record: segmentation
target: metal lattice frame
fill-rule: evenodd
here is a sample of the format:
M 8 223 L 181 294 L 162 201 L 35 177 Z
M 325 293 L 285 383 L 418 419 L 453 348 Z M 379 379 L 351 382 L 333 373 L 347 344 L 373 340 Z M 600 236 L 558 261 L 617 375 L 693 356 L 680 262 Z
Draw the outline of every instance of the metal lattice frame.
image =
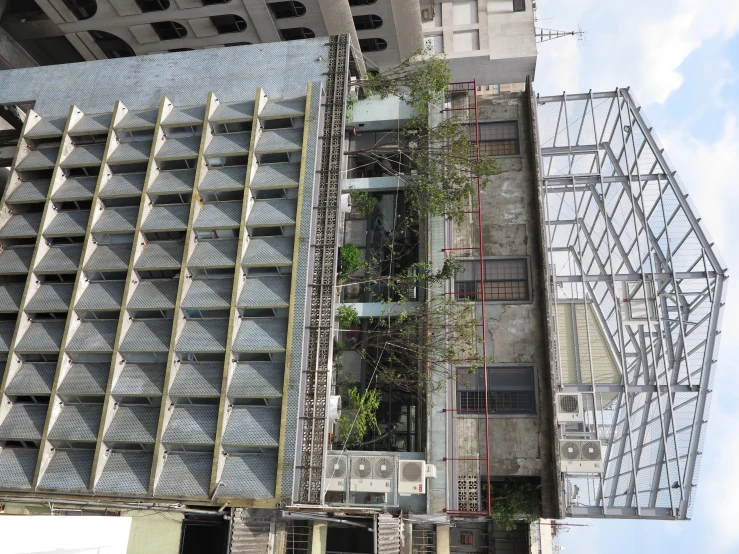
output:
M 304 404 L 300 419 L 301 446 L 299 487 L 298 496 L 300 504 L 322 504 L 322 485 L 325 448 L 327 443 L 326 406 L 328 400 L 329 364 L 332 353 L 332 324 L 334 312 L 334 289 L 337 261 L 337 243 L 340 185 L 340 167 L 343 149 L 344 115 L 348 70 L 348 55 L 346 36 L 330 38 L 330 58 L 325 97 L 325 111 L 321 152 L 321 172 L 315 211 L 314 237 L 311 252 L 312 275 L 307 336 L 308 350 L 304 386 Z
M 567 516 L 689 519 L 692 511 L 714 376 L 727 271 L 654 133 L 627 88 L 611 92 L 539 97 L 537 101 L 548 269 L 552 291 L 552 334 L 555 339 L 554 360 L 562 392 L 584 392 L 589 406 L 582 431 L 602 441 L 605 466 L 603 474 L 564 474 L 566 512 Z M 613 380 L 604 366 L 606 359 L 613 360 L 619 377 Z M 566 356 L 565 336 L 574 334 L 574 355 Z M 576 379 L 566 364 L 577 365 Z M 572 309 L 572 323 L 562 316 Z M 573 322 L 576 308 L 582 321 Z

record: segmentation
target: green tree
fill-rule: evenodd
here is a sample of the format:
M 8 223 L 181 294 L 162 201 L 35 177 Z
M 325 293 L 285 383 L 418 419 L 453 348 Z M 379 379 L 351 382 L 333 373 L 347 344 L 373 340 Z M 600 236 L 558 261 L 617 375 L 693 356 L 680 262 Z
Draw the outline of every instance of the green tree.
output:
M 344 448 L 348 448 L 360 445 L 366 434 L 372 429 L 379 431 L 377 415 L 381 400 L 381 393 L 375 389 L 367 389 L 364 394 L 360 393 L 358 387 L 354 386 L 348 389 L 348 393 L 342 409 L 342 414 L 338 419 L 340 440 Z
M 492 487 L 492 504 L 491 515 L 496 524 L 506 531 L 512 531 L 518 523 L 523 521 L 531 523 L 538 519 L 540 510 L 538 488 L 531 480 L 506 480 L 500 483 L 494 483 Z

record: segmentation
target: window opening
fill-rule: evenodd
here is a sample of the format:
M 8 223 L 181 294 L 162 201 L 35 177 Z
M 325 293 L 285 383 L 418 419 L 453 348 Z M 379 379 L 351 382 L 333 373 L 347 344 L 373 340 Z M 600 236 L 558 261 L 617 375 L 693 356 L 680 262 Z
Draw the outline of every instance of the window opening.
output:
M 164 11 L 170 7 L 170 0 L 136 0 L 136 3 L 141 10 L 141 11 L 145 13 L 159 11 Z
M 294 0 L 287 0 L 289 1 L 275 2 L 270 3 L 269 6 L 273 13 L 276 19 L 282 19 L 303 16 L 306 12 L 306 8 L 302 3 Z
M 163 21 L 159 22 L 151 23 L 151 26 L 162 41 L 178 39 L 183 38 L 187 36 L 187 30 L 182 24 L 171 21 Z
M 283 40 L 298 40 L 302 39 L 315 38 L 315 33 L 311 29 L 304 27 L 295 28 L 281 29 L 280 32 L 282 36 Z
M 383 23 L 382 18 L 376 15 L 361 15 L 353 17 L 355 27 L 357 31 L 364 30 L 369 30 L 381 28 Z
M 211 21 L 216 28 L 219 34 L 225 34 L 241 32 L 247 29 L 247 23 L 243 18 L 237 15 L 229 14 L 225 14 L 223 15 L 213 16 L 209 17 Z
M 488 413 L 502 415 L 529 415 L 536 414 L 534 371 L 533 366 L 510 367 L 496 366 L 488 366 Z M 482 372 L 468 374 L 460 370 L 457 377 L 457 411 L 461 413 L 476 413 L 483 414 L 485 410 L 485 398 L 483 382 L 484 376 Z
M 479 259 L 471 259 L 459 260 L 463 268 L 455 277 L 455 294 L 458 299 L 463 299 L 477 301 L 481 300 L 481 284 L 484 280 L 485 290 L 485 301 L 529 301 L 528 270 L 527 258 L 516 258 L 514 259 L 484 259 L 484 275 L 481 279 Z
M 360 39 L 359 41 L 360 49 L 364 52 L 371 52 L 382 51 L 387 48 L 387 43 L 384 39 L 378 38 L 369 38 L 367 39 Z
M 515 155 L 520 154 L 520 145 L 518 127 L 518 121 L 507 121 L 505 122 L 485 122 L 479 123 L 479 147 L 481 156 L 492 156 Z M 469 137 L 471 141 L 475 141 L 475 131 L 474 126 L 469 125 Z

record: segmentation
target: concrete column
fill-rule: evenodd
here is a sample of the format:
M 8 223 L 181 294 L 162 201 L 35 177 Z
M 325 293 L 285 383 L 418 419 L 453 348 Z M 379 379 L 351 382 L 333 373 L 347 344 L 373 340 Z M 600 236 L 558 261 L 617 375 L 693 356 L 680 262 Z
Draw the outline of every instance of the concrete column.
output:
M 450 554 L 450 525 L 443 524 L 438 524 L 436 527 L 436 554 Z
M 327 528 L 328 526 L 326 522 L 314 521 L 313 526 L 311 546 L 310 554 L 325 554 L 326 550 L 327 532 Z

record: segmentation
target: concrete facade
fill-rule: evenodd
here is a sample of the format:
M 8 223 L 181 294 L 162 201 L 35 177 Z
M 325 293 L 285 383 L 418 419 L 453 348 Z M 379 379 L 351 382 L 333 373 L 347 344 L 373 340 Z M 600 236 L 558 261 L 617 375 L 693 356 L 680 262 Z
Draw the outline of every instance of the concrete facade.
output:
M 421 9 L 424 39 L 438 52 L 443 52 L 450 62 L 454 80 L 469 81 L 476 79 L 479 83 L 494 84 L 523 83 L 527 77 L 533 80 L 535 71 L 537 51 L 534 30 L 534 19 L 535 1 L 529 0 L 522 2 L 524 10 L 514 12 L 514 2 L 510 0 L 480 0 L 452 1 L 421 0 Z

